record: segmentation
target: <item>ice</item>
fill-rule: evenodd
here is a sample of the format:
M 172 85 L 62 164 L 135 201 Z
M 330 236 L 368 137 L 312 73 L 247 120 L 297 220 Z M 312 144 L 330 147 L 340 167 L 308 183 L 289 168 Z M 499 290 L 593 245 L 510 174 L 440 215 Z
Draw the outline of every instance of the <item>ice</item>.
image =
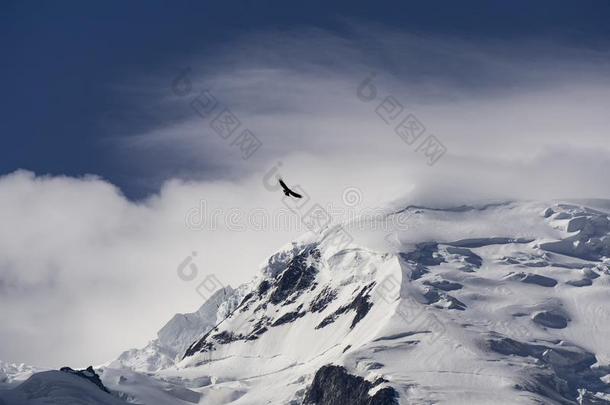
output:
M 340 227 L 332 227 L 316 238 L 310 235 L 283 247 L 266 262 L 251 282 L 219 295 L 194 313 L 175 316 L 146 348 L 128 351 L 101 369 L 101 379 L 117 398 L 150 405 L 202 403 L 214 405 L 302 404 L 304 400 L 338 404 L 332 397 L 351 404 L 547 404 L 610 403 L 610 347 L 607 342 L 610 331 L 610 229 L 606 208 L 610 203 L 598 201 L 591 208 L 580 202 L 513 202 L 448 207 L 408 207 L 400 212 L 409 214 L 407 224 L 392 224 L 393 213 L 372 222 L 345 223 L 341 229 L 348 232 L 353 240 L 344 246 L 331 243 Z

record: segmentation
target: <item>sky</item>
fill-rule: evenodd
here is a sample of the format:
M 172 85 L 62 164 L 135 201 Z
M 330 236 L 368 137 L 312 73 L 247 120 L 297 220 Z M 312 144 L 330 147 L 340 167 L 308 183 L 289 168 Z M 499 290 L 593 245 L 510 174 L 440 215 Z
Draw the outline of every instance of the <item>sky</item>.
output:
M 276 172 L 326 207 L 338 208 L 334 220 L 372 208 L 384 209 L 414 202 L 437 205 L 496 199 L 610 198 L 609 168 L 610 90 L 610 2 L 602 1 L 502 1 L 360 2 L 196 2 L 3 2 L 0 8 L 0 44 L 3 50 L 0 137 L 0 360 L 50 367 L 95 365 L 115 358 L 122 350 L 143 346 L 174 313 L 195 311 L 205 298 L 196 290 L 200 280 L 212 274 L 222 285 L 246 283 L 270 254 L 306 231 L 296 216 L 287 211 L 274 182 Z M 184 261 L 196 263 L 198 277 L 186 282 L 176 270 Z M 423 132 L 401 137 L 398 125 L 415 121 Z M 232 132 L 220 123 L 228 117 L 240 125 Z

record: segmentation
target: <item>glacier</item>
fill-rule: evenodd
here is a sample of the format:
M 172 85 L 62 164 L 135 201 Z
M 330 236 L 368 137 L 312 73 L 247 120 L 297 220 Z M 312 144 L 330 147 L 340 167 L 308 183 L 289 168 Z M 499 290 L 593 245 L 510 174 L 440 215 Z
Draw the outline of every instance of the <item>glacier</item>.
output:
M 604 200 L 574 201 L 507 201 L 456 206 L 409 206 L 380 217 L 332 226 L 320 233 L 309 233 L 277 250 L 250 281 L 238 287 L 221 289 L 194 313 L 175 315 L 145 348 L 127 350 L 116 359 L 95 368 L 110 393 L 105 400 L 145 404 L 351 404 L 610 404 L 610 219 L 610 203 Z M 44 380 L 44 371 L 0 391 L 0 403 L 11 404 L 11 395 L 33 379 Z M 78 392 L 86 381 L 66 381 Z M 397 224 L 393 216 L 408 214 L 408 221 Z M 48 385 L 59 379 L 53 374 Z

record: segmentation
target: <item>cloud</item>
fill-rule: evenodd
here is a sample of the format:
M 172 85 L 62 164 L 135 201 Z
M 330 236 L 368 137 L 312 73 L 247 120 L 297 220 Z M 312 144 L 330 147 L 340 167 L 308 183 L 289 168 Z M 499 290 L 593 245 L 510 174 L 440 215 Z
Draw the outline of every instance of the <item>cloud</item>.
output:
M 600 179 L 597 167 L 590 158 L 605 160 L 609 150 L 606 134 L 610 124 L 606 110 L 610 97 L 607 91 L 610 71 L 610 58 L 607 52 L 590 49 L 580 49 L 547 41 L 523 41 L 518 44 L 499 40 L 473 40 L 401 33 L 374 26 L 348 25 L 347 33 L 340 35 L 317 29 L 260 33 L 217 47 L 215 54 L 184 61 L 172 68 L 172 73 L 147 82 L 146 89 L 157 88 L 157 99 L 174 117 L 179 110 L 183 118 L 120 140 L 121 150 L 150 171 L 159 170 L 159 178 L 178 176 L 194 179 L 222 178 L 235 180 L 261 170 L 272 162 L 293 157 L 319 157 L 332 175 L 327 181 L 341 177 L 341 172 L 354 174 L 384 164 L 388 179 L 401 172 L 404 186 L 421 179 L 447 177 L 456 181 L 456 173 L 469 173 L 459 177 L 472 189 L 471 173 L 509 177 L 525 163 L 536 172 L 504 186 L 508 195 L 552 198 L 560 190 L 540 181 L 553 171 L 535 163 L 559 152 L 563 167 L 580 174 L 567 177 Z M 428 167 L 425 157 L 415 152 L 417 144 L 407 145 L 396 134 L 393 128 L 408 114 L 414 114 L 426 128 L 426 135 L 434 134 L 447 148 L 447 153 L 434 168 Z M 229 108 L 242 124 L 235 135 L 225 140 L 209 125 L 222 108 Z M 239 148 L 232 143 L 240 129 L 250 129 L 263 142 L 261 147 L 249 160 L 243 160 Z M 204 89 L 214 97 L 219 105 L 208 118 L 201 118 L 190 105 Z M 389 125 L 380 118 L 377 108 L 386 97 L 392 97 L 405 108 Z M 190 93 L 178 96 L 170 91 L 178 73 L 189 66 Z M 358 88 L 373 72 L 377 99 L 365 103 L 357 96 Z M 582 181 L 576 180 L 561 186 L 568 195 L 581 193 Z M 294 168 L 299 175 L 311 167 Z M 163 154 L 162 162 L 149 158 Z M 173 169 L 162 175 L 165 165 Z M 606 188 L 599 187 L 598 193 L 605 193 Z M 588 186 L 586 192 L 596 192 Z
M 200 286 L 212 274 L 220 284 L 235 286 L 250 280 L 267 258 L 285 244 L 300 237 L 308 229 L 302 224 L 303 213 L 284 204 L 276 182 L 274 166 L 237 180 L 185 181 L 176 179 L 166 182 L 158 193 L 142 201 L 130 201 L 113 185 L 98 177 L 39 176 L 22 170 L 0 177 L 0 212 L 5 213 L 0 230 L 0 312 L 2 319 L 0 356 L 3 360 L 52 367 L 97 364 L 113 359 L 124 350 L 145 345 L 162 325 L 177 312 L 190 312 L 199 307 L 211 292 Z M 313 166 L 307 175 L 299 176 L 299 181 L 305 188 L 309 198 L 307 209 L 315 203 L 321 204 L 337 217 L 353 218 L 359 210 L 371 204 L 377 197 L 360 195 L 362 205 L 352 209 L 343 202 L 343 188 L 333 189 L 331 183 L 313 181 L 324 176 L 322 159 L 295 157 L 294 161 L 282 163 L 277 173 L 308 165 Z M 179 266 L 186 262 L 195 264 L 197 271 L 193 280 L 180 275 Z M 370 179 L 374 181 L 375 173 L 372 169 Z
M 458 204 L 475 199 L 540 199 L 593 197 L 610 198 L 609 180 L 605 174 L 610 160 L 607 137 L 609 127 L 608 60 L 606 53 L 541 42 L 515 45 L 403 34 L 362 26 L 343 36 L 317 30 L 264 33 L 219 46 L 216 54 L 181 62 L 161 72 L 158 78 L 130 82 L 130 94 L 137 93 L 139 103 L 154 105 L 154 120 L 129 137 L 115 138 L 117 166 L 126 160 L 145 182 L 159 184 L 159 192 L 142 201 L 128 201 L 115 186 L 97 177 L 49 177 L 21 171 L 0 178 L 0 212 L 5 213 L 0 232 L 0 267 L 1 359 L 53 366 L 93 364 L 109 360 L 127 348 L 144 345 L 173 313 L 192 311 L 202 303 L 195 287 L 202 276 L 215 273 L 222 283 L 234 285 L 249 280 L 268 255 L 303 232 L 297 221 L 259 230 L 247 225 L 240 231 L 233 222 L 243 225 L 254 210 L 285 216 L 279 193 L 266 189 L 263 178 L 275 165 L 291 185 L 300 184 L 316 203 L 345 207 L 342 196 L 347 187 L 357 187 L 363 199 L 354 210 L 413 202 L 441 205 Z M 247 160 L 233 138 L 224 139 L 209 126 L 213 117 L 201 118 L 190 105 L 205 88 L 225 107 L 262 141 L 262 146 Z M 414 114 L 427 130 L 420 140 L 433 133 L 448 151 L 432 166 L 415 142 L 409 146 L 393 129 L 408 114 Z M 204 200 L 207 213 L 221 210 L 220 225 L 210 230 L 209 221 L 191 230 L 184 222 Z M 405 108 L 390 125 L 380 117 L 378 107 L 390 95 Z M 194 252 L 199 277 L 191 283 L 180 278 L 175 269 Z M 172 81 L 185 66 L 190 66 L 191 91 L 181 96 L 172 92 Z M 367 102 L 358 97 L 358 87 L 374 71 L 375 100 Z
M 5 213 L 0 238 L 0 269 L 0 312 L 2 316 L 0 359 L 56 367 L 67 364 L 82 366 L 108 361 L 125 349 L 145 344 L 174 313 L 192 311 L 202 304 L 203 299 L 196 290 L 199 282 L 212 273 L 224 284 L 236 285 L 252 277 L 260 264 L 276 249 L 296 236 L 295 229 L 281 228 L 273 232 L 263 232 L 245 227 L 244 231 L 235 231 L 224 221 L 229 207 L 241 207 L 241 216 L 257 206 L 273 206 L 268 202 L 273 195 L 267 191 L 246 201 L 240 197 L 252 184 L 168 182 L 158 194 L 141 203 L 130 202 L 112 185 L 99 178 L 37 177 L 31 172 L 20 171 L 0 178 L 0 212 Z M 214 231 L 202 222 L 199 228 L 190 229 L 185 225 L 186 213 L 197 207 L 201 199 L 206 199 L 210 212 L 221 206 L 225 211 Z M 193 261 L 199 270 L 194 281 L 185 281 L 178 276 L 177 266 L 196 250 L 197 254 Z

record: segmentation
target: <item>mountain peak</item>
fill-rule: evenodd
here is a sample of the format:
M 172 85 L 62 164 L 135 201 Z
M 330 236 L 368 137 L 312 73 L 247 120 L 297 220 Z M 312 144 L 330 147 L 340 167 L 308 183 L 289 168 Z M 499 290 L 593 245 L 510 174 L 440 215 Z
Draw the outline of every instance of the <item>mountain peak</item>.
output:
M 312 404 L 389 405 L 413 403 L 533 403 L 609 403 L 610 352 L 606 339 L 609 335 L 610 225 L 607 208 L 598 200 L 593 207 L 573 201 L 535 202 L 509 202 L 439 207 L 414 206 L 328 228 L 286 245 L 268 259 L 253 280 L 235 289 L 220 290 L 195 313 L 177 315 L 160 330 L 157 338 L 144 349 L 129 351 L 100 371 L 105 386 L 131 401 L 152 403 L 261 404 Z

